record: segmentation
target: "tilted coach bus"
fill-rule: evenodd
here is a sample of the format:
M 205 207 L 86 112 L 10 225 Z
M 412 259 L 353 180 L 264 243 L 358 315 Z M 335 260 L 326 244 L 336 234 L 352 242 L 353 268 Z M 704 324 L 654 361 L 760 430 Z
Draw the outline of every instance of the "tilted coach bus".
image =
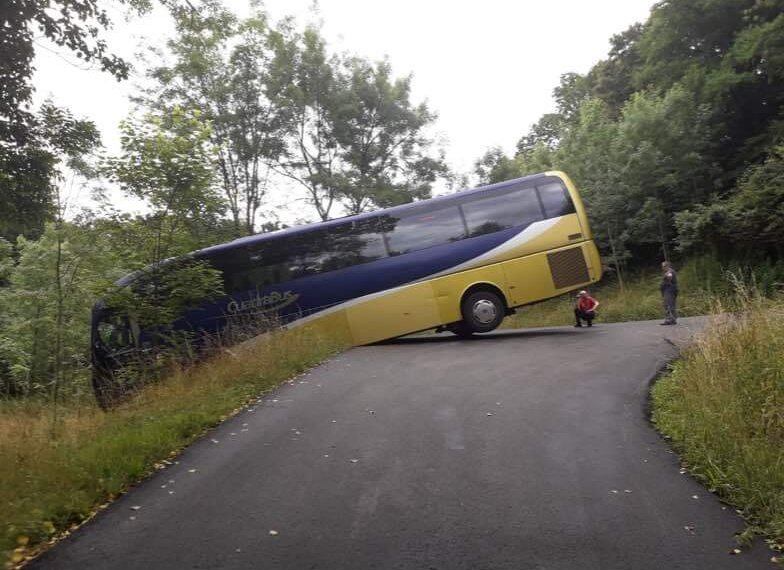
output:
M 563 172 L 548 172 L 364 214 L 242 238 L 192 253 L 191 258 L 206 261 L 222 272 L 225 296 L 195 306 L 173 324 L 173 329 L 218 333 L 235 319 L 265 314 L 288 327 L 310 325 L 327 334 L 343 334 L 356 346 L 429 329 L 447 329 L 461 335 L 490 332 L 515 308 L 550 298 L 597 281 L 601 276 L 600 260 L 577 189 Z M 146 333 L 134 323 L 99 304 L 93 311 L 92 355 L 96 391 L 109 382 L 119 356 L 143 341 Z

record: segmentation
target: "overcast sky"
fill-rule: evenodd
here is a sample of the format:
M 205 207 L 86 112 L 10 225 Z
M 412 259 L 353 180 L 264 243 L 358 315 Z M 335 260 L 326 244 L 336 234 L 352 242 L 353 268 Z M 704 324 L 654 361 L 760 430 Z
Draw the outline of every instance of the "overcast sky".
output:
M 647 17 L 653 0 L 536 0 L 464 2 L 441 0 L 401 0 L 380 2 L 369 0 L 320 0 L 319 7 L 324 33 L 333 51 L 347 51 L 373 59 L 388 57 L 396 75 L 413 74 L 413 101 L 426 100 L 439 117 L 435 131 L 445 143 L 448 163 L 458 173 L 470 172 L 473 162 L 489 147 L 497 145 L 512 153 L 517 141 L 542 114 L 553 110 L 552 92 L 561 74 L 572 71 L 584 73 L 608 52 L 610 36 Z M 106 74 L 85 65 L 67 52 L 39 43 L 35 65 L 36 101 L 49 97 L 78 115 L 94 120 L 103 134 L 104 143 L 110 152 L 119 149 L 117 124 L 131 111 L 128 96 L 134 92 L 134 80 L 119 83 Z M 146 45 L 163 45 L 171 33 L 171 25 L 162 9 L 146 17 L 124 23 L 119 12 L 109 12 L 116 20 L 115 28 L 108 36 L 111 48 L 129 58 Z M 264 5 L 274 20 L 292 14 L 302 22 L 313 21 L 312 0 L 267 0 Z M 293 189 L 281 187 L 273 198 L 278 205 L 291 202 Z M 240 14 L 247 11 L 248 0 L 227 0 L 227 4 Z M 283 219 L 293 220 L 291 213 L 282 213 Z

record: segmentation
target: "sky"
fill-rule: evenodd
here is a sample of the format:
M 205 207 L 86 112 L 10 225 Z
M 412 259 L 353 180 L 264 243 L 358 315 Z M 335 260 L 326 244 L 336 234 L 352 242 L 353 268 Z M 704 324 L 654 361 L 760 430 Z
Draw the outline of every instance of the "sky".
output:
M 290 14 L 303 23 L 321 19 L 324 34 L 332 50 L 351 53 L 375 60 L 388 58 L 396 75 L 413 74 L 412 101 L 425 101 L 439 115 L 433 133 L 445 148 L 448 165 L 458 173 L 470 173 L 475 160 L 491 147 L 499 146 L 511 154 L 518 140 L 541 115 L 554 109 L 552 91 L 563 72 L 585 73 L 608 52 L 610 37 L 647 18 L 653 0 L 485 0 L 478 2 L 435 0 L 401 0 L 380 2 L 369 0 L 319 0 L 317 16 L 312 12 L 313 0 L 266 0 L 264 6 L 274 21 Z M 119 151 L 119 122 L 133 110 L 129 100 L 145 74 L 138 66 L 130 80 L 120 83 L 93 66 L 87 66 L 67 51 L 38 40 L 34 76 L 37 102 L 49 98 L 80 116 L 93 120 L 100 130 L 108 153 Z M 115 7 L 108 10 L 116 25 L 106 38 L 115 52 L 132 60 L 146 46 L 163 46 L 173 30 L 167 15 L 161 8 L 142 18 L 126 21 Z M 304 194 L 287 184 L 277 183 L 269 196 L 281 219 L 288 222 L 302 220 Z M 247 13 L 249 0 L 225 0 L 237 14 Z M 138 205 L 115 194 L 118 208 L 136 210 Z M 88 204 L 87 192 L 73 198 L 76 203 Z M 309 212 L 303 219 L 315 219 Z

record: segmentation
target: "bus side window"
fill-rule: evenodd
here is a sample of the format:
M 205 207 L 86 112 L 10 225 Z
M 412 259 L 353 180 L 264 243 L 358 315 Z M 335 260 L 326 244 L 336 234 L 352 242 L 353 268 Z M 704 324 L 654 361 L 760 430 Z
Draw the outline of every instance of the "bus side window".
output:
M 534 222 L 542 219 L 542 213 L 534 188 L 524 188 L 499 195 L 484 196 L 465 202 L 462 207 L 466 220 L 470 237 L 491 233 L 518 226 L 527 226 Z
M 566 189 L 560 181 L 556 181 L 536 186 L 547 218 L 556 217 L 576 212 L 573 203 Z
M 394 229 L 387 235 L 390 255 L 399 255 L 457 241 L 466 237 L 462 218 L 456 204 L 437 209 L 421 211 L 413 211 L 397 218 Z

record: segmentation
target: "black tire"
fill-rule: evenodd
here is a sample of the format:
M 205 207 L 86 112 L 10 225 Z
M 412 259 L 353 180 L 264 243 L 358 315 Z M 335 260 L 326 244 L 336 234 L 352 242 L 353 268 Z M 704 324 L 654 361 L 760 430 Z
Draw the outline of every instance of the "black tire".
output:
M 468 334 L 489 332 L 497 328 L 503 320 L 506 314 L 506 306 L 501 297 L 495 292 L 487 290 L 479 290 L 471 293 L 464 298 L 461 304 L 461 313 L 464 320 L 459 324 Z

